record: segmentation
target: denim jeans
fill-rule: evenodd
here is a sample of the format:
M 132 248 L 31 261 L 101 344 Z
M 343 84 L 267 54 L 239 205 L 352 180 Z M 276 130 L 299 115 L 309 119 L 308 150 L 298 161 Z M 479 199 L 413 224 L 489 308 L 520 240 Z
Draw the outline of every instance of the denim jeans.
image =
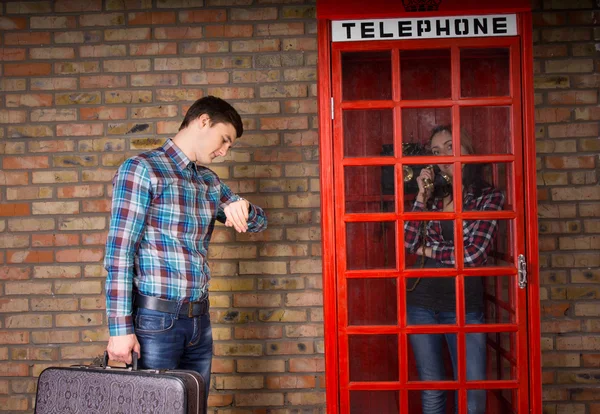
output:
M 134 313 L 134 321 L 135 333 L 140 344 L 140 358 L 138 364 L 139 368 L 146 369 L 177 369 L 192 370 L 200 373 L 206 383 L 206 400 L 209 394 L 213 339 L 209 312 L 201 316 L 190 318 L 185 315 L 178 315 L 142 308 L 137 308 Z
M 436 381 L 447 380 L 444 366 L 443 353 L 443 343 L 445 339 L 449 351 L 453 368 L 454 381 L 457 377 L 457 347 L 455 334 L 410 334 L 409 338 L 415 358 L 417 370 L 421 381 Z M 486 380 L 486 333 L 472 333 L 466 335 L 466 374 L 467 380 Z M 407 313 L 407 321 L 409 325 L 421 325 L 456 324 L 456 313 L 435 311 L 426 308 L 414 306 L 408 306 Z M 421 392 L 423 414 L 446 414 L 446 406 L 447 392 L 443 390 L 426 390 Z M 468 414 L 484 414 L 486 409 L 486 390 L 467 390 Z M 465 324 L 482 324 L 484 316 L 482 312 L 466 313 Z M 454 410 L 449 412 L 457 413 L 456 404 Z

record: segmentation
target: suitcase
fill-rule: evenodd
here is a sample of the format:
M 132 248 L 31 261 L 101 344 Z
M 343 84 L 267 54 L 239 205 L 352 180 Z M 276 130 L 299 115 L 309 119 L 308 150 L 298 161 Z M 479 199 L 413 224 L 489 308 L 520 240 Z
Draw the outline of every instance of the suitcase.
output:
M 206 414 L 205 382 L 198 372 L 183 370 L 137 370 L 137 356 L 134 352 L 132 367 L 123 368 L 108 367 L 108 355 L 105 351 L 103 364 L 99 366 L 89 365 L 66 367 L 49 367 L 41 372 L 38 381 L 35 410 L 35 414 L 105 414 L 109 413 L 120 414 Z

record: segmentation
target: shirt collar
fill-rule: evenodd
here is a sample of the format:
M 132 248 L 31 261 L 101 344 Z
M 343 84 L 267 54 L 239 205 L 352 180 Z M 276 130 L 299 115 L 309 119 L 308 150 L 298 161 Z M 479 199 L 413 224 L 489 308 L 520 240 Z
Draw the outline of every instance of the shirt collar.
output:
M 182 173 L 191 163 L 193 168 L 195 167 L 195 163 L 192 162 L 171 139 L 168 139 L 163 145 L 162 147 L 165 152 L 173 161 Z

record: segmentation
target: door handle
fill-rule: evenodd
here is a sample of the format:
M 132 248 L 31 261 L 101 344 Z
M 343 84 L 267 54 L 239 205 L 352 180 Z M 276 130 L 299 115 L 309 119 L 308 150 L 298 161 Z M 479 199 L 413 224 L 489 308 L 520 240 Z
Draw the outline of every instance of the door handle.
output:
M 527 265 L 526 260 L 524 255 L 520 254 L 518 257 L 518 282 L 519 288 L 524 289 L 526 288 L 527 284 Z

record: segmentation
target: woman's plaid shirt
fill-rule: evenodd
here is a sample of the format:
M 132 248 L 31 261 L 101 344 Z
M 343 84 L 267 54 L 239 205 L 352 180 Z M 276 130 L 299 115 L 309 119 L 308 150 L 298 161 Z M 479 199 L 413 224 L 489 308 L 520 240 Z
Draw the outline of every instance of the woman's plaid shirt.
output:
M 207 291 L 211 272 L 207 262 L 209 244 L 216 220 L 225 222 L 224 207 L 240 199 L 210 169 L 199 166 L 189 160 L 170 139 L 162 147 L 128 159 L 118 170 L 113 180 L 112 212 L 104 262 L 108 275 L 106 281 L 106 303 L 109 328 L 111 336 L 122 335 L 134 333 L 132 318 L 132 293 L 133 287 L 142 294 L 170 300 L 197 300 Z M 267 227 L 267 218 L 260 207 L 252 205 L 249 213 L 248 232 L 259 232 Z
M 485 264 L 497 229 L 497 220 L 464 220 L 463 225 L 464 266 L 480 266 Z M 432 248 L 432 258 L 443 264 L 455 265 L 455 252 L 454 241 L 445 240 L 442 235 L 441 224 L 439 220 L 430 220 L 427 226 L 425 245 Z M 493 211 L 502 210 L 505 198 L 503 193 L 492 187 L 484 188 L 480 197 L 475 197 L 471 189 L 466 193 L 463 203 L 463 211 Z M 405 246 L 412 254 L 424 243 L 421 239 L 420 228 L 422 221 L 406 221 L 405 226 Z M 430 211 L 443 211 L 443 200 L 435 197 Z M 425 204 L 415 200 L 412 211 L 425 211 Z

